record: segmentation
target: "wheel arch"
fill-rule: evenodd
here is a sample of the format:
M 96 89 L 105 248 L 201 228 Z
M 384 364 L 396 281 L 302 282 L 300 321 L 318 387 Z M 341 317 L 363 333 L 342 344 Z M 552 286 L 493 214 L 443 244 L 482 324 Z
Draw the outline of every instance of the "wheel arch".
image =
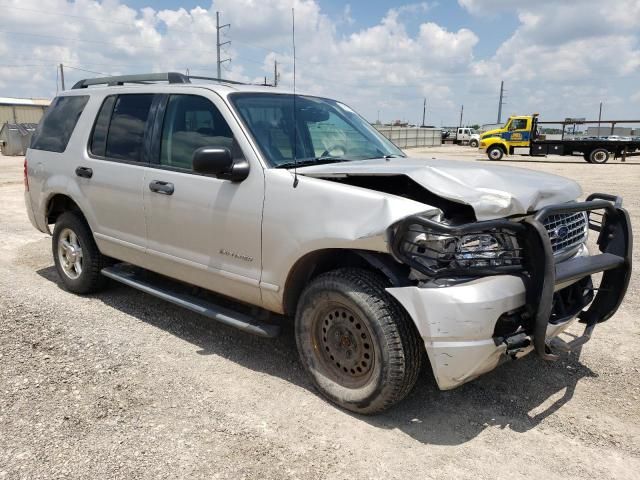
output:
M 308 253 L 299 259 L 290 270 L 285 283 L 283 294 L 283 307 L 285 315 L 294 315 L 300 295 L 308 283 L 314 278 L 323 273 L 340 268 L 349 267 L 358 267 L 380 272 L 393 286 L 403 286 L 408 285 L 409 267 L 395 261 L 390 254 L 372 251 L 353 249 L 322 249 Z
M 502 142 L 497 142 L 490 144 L 492 145 L 487 146 L 486 150 L 488 151 L 492 148 L 500 148 L 503 152 L 504 154 L 508 154 L 508 148 L 506 144 L 506 143 Z
M 54 224 L 58 217 L 63 213 L 69 211 L 77 212 L 86 222 L 86 218 L 78 204 L 68 195 L 60 193 L 55 193 L 47 200 L 45 217 L 47 225 Z

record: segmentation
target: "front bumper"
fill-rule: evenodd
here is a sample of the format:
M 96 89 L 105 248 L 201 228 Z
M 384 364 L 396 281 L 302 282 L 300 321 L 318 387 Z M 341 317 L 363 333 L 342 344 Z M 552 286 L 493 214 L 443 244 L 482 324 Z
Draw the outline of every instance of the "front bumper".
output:
M 442 389 L 451 389 L 493 369 L 505 358 L 518 358 L 535 349 L 540 356 L 549 360 L 558 358 L 553 349 L 570 350 L 583 344 L 590 339 L 595 325 L 610 318 L 618 308 L 626 292 L 631 272 L 632 235 L 629 217 L 619 198 L 595 193 L 584 202 L 549 206 L 523 222 L 521 231 L 530 263 L 521 273 L 487 276 L 457 285 L 437 288 L 422 288 L 414 286 L 389 288 L 388 292 L 400 302 L 413 319 L 424 342 L 438 386 Z M 580 211 L 590 211 L 589 227 L 598 233 L 599 255 L 579 256 L 556 264 L 548 234 L 542 223 L 546 216 Z M 583 282 L 599 271 L 604 273 L 597 293 L 587 309 L 580 304 L 578 310 L 551 322 L 555 293 L 574 284 L 581 290 Z M 504 338 L 496 336 L 496 324 L 501 317 L 517 311 L 523 317 L 523 327 Z M 556 337 L 577 319 L 586 325 L 583 335 L 568 344 Z M 446 228 L 464 232 L 490 222 L 479 222 L 473 225 Z M 492 221 L 491 227 L 502 221 Z M 601 221 L 595 220 L 601 212 Z

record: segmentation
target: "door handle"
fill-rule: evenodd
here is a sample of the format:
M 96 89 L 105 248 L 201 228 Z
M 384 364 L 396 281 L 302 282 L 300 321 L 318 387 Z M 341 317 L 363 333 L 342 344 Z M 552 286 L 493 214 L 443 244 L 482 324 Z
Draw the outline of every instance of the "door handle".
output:
M 154 180 L 149 183 L 149 189 L 153 192 L 165 195 L 172 195 L 174 192 L 174 184 L 167 182 Z
M 91 168 L 86 167 L 78 166 L 75 171 L 75 173 L 78 177 L 87 178 L 91 178 L 93 174 L 93 172 Z

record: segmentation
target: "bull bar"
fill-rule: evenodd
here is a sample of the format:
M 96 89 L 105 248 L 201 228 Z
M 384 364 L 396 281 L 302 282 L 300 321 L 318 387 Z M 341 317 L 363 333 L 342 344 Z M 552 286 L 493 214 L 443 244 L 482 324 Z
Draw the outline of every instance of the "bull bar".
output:
M 526 287 L 526 301 L 532 322 L 526 333 L 533 337 L 534 347 L 538 355 L 547 360 L 555 360 L 559 357 L 552 351 L 552 346 L 562 350 L 569 351 L 587 342 L 597 324 L 608 320 L 617 310 L 625 295 L 631 277 L 633 238 L 629 214 L 622 206 L 622 198 L 607 194 L 595 193 L 588 196 L 586 201 L 549 205 L 521 221 L 502 219 L 455 225 L 448 225 L 417 216 L 411 216 L 398 225 L 391 242 L 393 254 L 404 263 L 419 270 L 423 267 L 401 249 L 402 239 L 412 224 L 418 224 L 434 232 L 452 235 L 461 235 L 477 232 L 488 232 L 501 229 L 513 232 L 524 242 L 524 249 L 529 260 L 525 265 L 474 269 L 472 276 L 481 276 L 505 274 L 520 274 Z M 578 281 L 583 278 L 601 272 L 603 276 L 595 296 L 588 309 L 580 312 L 577 317 L 585 326 L 584 334 L 567 343 L 557 338 L 547 342 L 547 329 L 552 312 L 555 292 Z M 542 222 L 550 215 L 583 212 L 588 212 L 588 229 L 600 232 L 596 243 L 601 253 L 589 256 L 577 256 L 556 264 L 549 235 Z M 469 276 L 469 271 L 448 271 L 449 275 Z M 600 222 L 592 217 L 601 215 Z

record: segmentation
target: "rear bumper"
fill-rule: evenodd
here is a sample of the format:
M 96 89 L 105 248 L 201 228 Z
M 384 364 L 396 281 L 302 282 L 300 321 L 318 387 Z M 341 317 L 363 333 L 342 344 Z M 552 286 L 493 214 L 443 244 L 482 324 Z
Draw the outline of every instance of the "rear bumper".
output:
M 607 320 L 615 313 L 625 295 L 631 272 L 632 233 L 628 214 L 621 206 L 621 200 L 607 195 L 593 195 L 585 202 L 550 206 L 542 210 L 532 218 L 526 220 L 524 234 L 527 254 L 536 260 L 521 274 L 487 276 L 453 286 L 437 288 L 403 287 L 389 288 L 388 292 L 400 302 L 413 319 L 424 342 L 438 386 L 442 389 L 451 389 L 493 369 L 505 358 L 519 358 L 534 350 L 542 357 L 549 360 L 557 359 L 554 349 L 569 350 L 583 344 L 590 339 L 596 324 Z M 541 222 L 548 215 L 577 211 L 603 212 L 602 221 L 595 221 L 596 213 L 590 213 L 590 228 L 598 233 L 599 254 L 590 256 L 586 253 L 555 265 L 550 238 Z M 574 284 L 575 289 L 582 290 L 583 281 L 598 272 L 603 272 L 601 283 L 592 302 L 592 293 L 585 294 L 585 304 L 591 303 L 585 311 L 580 303 L 577 308 L 551 322 L 555 293 Z M 504 315 L 521 315 L 523 326 L 511 334 L 501 337 L 496 334 L 496 323 Z M 584 335 L 568 344 L 556 337 L 577 319 L 586 325 Z
M 35 229 L 41 230 L 41 227 L 37 224 L 32 206 L 31 198 L 29 190 L 25 190 L 24 195 L 25 207 L 30 222 Z

